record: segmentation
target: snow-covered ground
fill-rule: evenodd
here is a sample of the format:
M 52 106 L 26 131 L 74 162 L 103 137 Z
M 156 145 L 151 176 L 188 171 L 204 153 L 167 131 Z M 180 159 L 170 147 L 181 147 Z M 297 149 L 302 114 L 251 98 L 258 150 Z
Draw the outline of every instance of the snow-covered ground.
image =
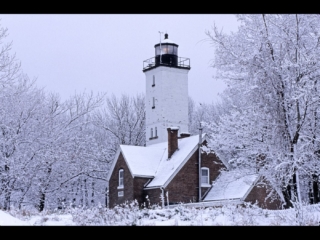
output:
M 154 206 L 150 208 L 139 209 L 136 204 L 133 203 L 111 209 L 97 208 L 88 209 L 74 208 L 69 208 L 62 211 L 58 210 L 50 212 L 32 213 L 25 210 L 12 210 L 9 212 L 0 211 L 0 226 L 8 225 L 11 226 L 23 225 L 28 226 L 80 226 L 97 225 L 101 226 L 106 225 L 127 225 L 150 226 L 204 226 L 219 225 L 223 226 L 244 225 L 254 226 L 258 225 L 262 226 L 277 225 L 287 226 L 294 225 L 320 225 L 320 204 L 304 206 L 300 211 L 298 208 L 283 210 L 264 210 L 252 205 L 241 207 L 234 205 L 230 205 L 217 208 L 192 208 L 182 205 L 172 208 L 166 209 L 162 209 L 158 206 Z

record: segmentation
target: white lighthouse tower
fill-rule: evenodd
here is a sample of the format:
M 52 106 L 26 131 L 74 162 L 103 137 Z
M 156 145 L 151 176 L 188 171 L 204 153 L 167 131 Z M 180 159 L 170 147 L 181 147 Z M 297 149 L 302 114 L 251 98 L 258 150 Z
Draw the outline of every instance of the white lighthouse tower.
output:
M 186 58 L 178 57 L 178 45 L 172 41 L 168 39 L 168 34 L 165 34 L 164 40 L 154 46 L 155 48 L 155 57 L 148 59 L 143 62 L 143 71 L 146 77 L 146 146 L 168 140 L 168 135 L 167 128 L 174 127 L 178 127 L 178 137 L 181 137 L 189 135 L 188 126 L 188 73 L 190 69 L 190 59 Z

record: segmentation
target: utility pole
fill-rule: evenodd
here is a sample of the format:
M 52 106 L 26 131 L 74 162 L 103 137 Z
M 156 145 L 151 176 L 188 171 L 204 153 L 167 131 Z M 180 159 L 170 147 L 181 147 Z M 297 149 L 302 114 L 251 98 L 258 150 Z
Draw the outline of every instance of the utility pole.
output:
M 199 132 L 199 141 L 198 145 L 199 157 L 198 156 L 199 160 L 199 164 L 198 162 L 199 170 L 199 202 L 201 202 L 201 175 L 202 175 L 201 168 L 201 152 L 202 136 L 202 129 L 203 129 L 201 125 L 201 121 L 200 123 Z

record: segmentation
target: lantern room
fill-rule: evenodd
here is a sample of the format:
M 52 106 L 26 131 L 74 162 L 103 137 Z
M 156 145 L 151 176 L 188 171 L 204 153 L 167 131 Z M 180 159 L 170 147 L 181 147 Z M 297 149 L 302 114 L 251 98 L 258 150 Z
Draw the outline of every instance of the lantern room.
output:
M 185 68 L 190 70 L 190 58 L 178 57 L 178 44 L 175 43 L 168 38 L 168 34 L 167 33 L 164 35 L 164 39 L 154 46 L 155 48 L 155 57 L 148 59 L 143 62 L 143 72 L 159 66 L 163 66 L 179 68 Z
M 178 45 L 168 39 L 168 35 L 166 32 L 163 42 L 161 42 L 155 45 L 155 62 L 156 66 L 162 64 L 173 66 L 177 66 L 178 64 Z

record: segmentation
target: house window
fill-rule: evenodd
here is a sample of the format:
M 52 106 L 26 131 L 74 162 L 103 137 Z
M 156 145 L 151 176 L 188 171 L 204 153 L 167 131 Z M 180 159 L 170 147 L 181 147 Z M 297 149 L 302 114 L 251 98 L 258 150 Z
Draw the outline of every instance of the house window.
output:
M 155 137 L 157 137 L 157 127 L 155 127 Z
M 155 97 L 153 97 L 153 102 L 152 109 L 156 108 L 155 107 Z
M 209 180 L 209 168 L 205 167 L 202 167 L 201 170 L 201 185 L 210 185 Z
M 151 138 L 153 138 L 153 128 L 151 128 L 150 137 Z
M 156 86 L 155 85 L 155 76 L 153 74 L 153 78 L 152 87 Z
M 119 183 L 118 188 L 123 188 L 124 184 L 124 171 L 125 170 L 121 169 L 119 171 Z

